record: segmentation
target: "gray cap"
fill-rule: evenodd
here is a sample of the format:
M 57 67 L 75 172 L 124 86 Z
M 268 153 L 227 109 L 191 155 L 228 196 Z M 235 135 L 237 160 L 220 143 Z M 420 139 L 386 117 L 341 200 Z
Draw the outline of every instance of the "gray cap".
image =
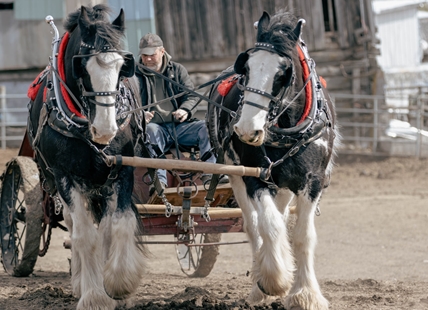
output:
M 157 35 L 156 34 L 148 33 L 142 37 L 140 41 L 139 46 L 140 56 L 141 54 L 148 55 L 153 55 L 158 47 L 162 47 L 163 46 L 163 42 L 161 38 Z

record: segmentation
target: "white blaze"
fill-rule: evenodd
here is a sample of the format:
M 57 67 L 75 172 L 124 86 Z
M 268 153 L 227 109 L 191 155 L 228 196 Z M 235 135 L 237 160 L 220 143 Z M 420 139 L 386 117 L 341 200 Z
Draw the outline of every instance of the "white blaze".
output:
M 124 61 L 122 56 L 116 53 L 110 52 L 106 53 L 100 53 L 98 56 L 90 57 L 87 63 L 86 69 L 89 75 L 94 92 L 101 92 L 116 91 L 116 87 L 118 82 L 119 73 Z M 115 135 L 118 129 L 116 122 L 116 115 L 115 106 L 107 107 L 96 105 L 94 118 L 91 130 L 94 141 L 101 144 L 108 144 Z M 111 96 L 96 96 L 95 101 L 103 103 L 115 103 L 116 95 Z M 97 57 L 98 57 L 102 65 L 98 64 Z
M 245 86 L 263 91 L 269 94 L 272 93 L 274 78 L 280 65 L 278 55 L 265 51 L 259 51 L 250 55 L 247 64 L 249 68 L 248 84 Z M 239 122 L 235 126 L 235 130 L 242 140 L 250 144 L 257 145 L 262 144 L 264 127 L 265 123 L 266 123 L 267 111 L 261 109 L 248 104 L 244 104 Z M 270 99 L 266 97 L 256 93 L 248 91 L 244 91 L 244 102 L 246 101 L 253 102 L 267 108 L 269 107 Z M 259 139 L 254 138 L 256 132 L 262 133 Z M 255 139 L 258 141 L 253 141 Z

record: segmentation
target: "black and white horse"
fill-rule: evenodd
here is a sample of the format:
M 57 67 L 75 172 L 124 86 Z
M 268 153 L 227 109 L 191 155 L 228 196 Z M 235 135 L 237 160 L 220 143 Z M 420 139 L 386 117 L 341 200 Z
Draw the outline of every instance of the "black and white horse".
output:
M 44 188 L 53 198 L 57 214 L 63 209 L 64 219 L 70 233 L 72 248 L 71 270 L 73 294 L 80 298 L 77 309 L 115 309 L 117 299 L 125 299 L 134 293 L 140 282 L 144 266 L 144 250 L 138 242 L 141 226 L 137 211 L 131 200 L 134 182 L 133 167 L 120 165 L 120 155 L 134 156 L 134 146 L 142 120 L 132 117 L 119 117 L 137 105 L 133 94 L 138 92 L 137 81 L 132 78 L 134 71 L 134 61 L 132 55 L 121 50 L 120 46 L 124 35 L 124 15 L 123 10 L 113 22 L 109 21 L 107 5 L 99 5 L 92 7 L 84 7 L 68 16 L 64 24 L 66 31 L 55 54 L 57 58 L 50 66 L 35 99 L 31 102 L 28 130 L 41 172 Z M 108 159 L 107 155 L 117 156 L 116 166 Z
M 243 213 L 244 227 L 251 245 L 253 257 L 252 277 L 253 285 L 248 301 L 255 303 L 265 300 L 268 296 L 286 296 L 286 309 L 295 307 L 303 309 L 328 309 L 328 302 L 323 296 L 314 273 L 314 254 L 316 239 L 314 219 L 323 190 L 328 186 L 338 139 L 334 107 L 323 86 L 324 80 L 316 75 L 313 60 L 308 57 L 304 43 L 300 38 L 303 21 L 288 13 L 282 12 L 271 17 L 265 11 L 257 25 L 257 42 L 254 47 L 239 55 L 234 66 L 237 83 L 227 92 L 218 88 L 211 94 L 211 98 L 222 105 L 222 110 L 210 103 L 208 124 L 212 140 L 219 150 L 224 152 L 224 163 L 262 168 L 261 178 L 230 176 L 230 181 L 237 201 Z M 287 223 L 291 206 L 295 206 L 297 220 L 292 235 L 288 236 Z M 225 83 L 233 83 L 232 78 Z

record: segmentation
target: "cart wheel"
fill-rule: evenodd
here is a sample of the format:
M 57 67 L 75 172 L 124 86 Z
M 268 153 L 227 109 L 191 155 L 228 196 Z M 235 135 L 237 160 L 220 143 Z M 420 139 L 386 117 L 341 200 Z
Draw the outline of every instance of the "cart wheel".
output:
M 194 235 L 190 234 L 180 234 L 178 240 L 186 242 L 185 244 L 178 244 L 176 247 L 177 256 L 182 272 L 191 277 L 207 277 L 213 268 L 219 254 L 219 245 L 205 246 L 190 246 L 186 245 L 221 242 L 221 234 L 217 234 L 213 233 L 209 234 L 203 234 L 198 234 Z
M 42 191 L 39 180 L 39 172 L 36 164 L 32 158 L 19 156 L 8 163 L 5 172 L 2 176 L 2 184 L 0 194 L 0 235 L 2 263 L 6 272 L 11 275 L 18 277 L 27 276 L 32 273 L 39 253 L 40 238 L 42 231 L 43 212 L 42 203 Z

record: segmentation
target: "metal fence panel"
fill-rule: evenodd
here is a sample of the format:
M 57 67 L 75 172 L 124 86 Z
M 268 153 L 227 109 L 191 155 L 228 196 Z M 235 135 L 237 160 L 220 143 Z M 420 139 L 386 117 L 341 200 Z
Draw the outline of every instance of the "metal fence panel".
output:
M 357 95 L 334 93 L 330 94 L 336 105 L 336 111 L 342 137 L 342 146 L 338 153 L 349 154 L 359 154 L 393 156 L 405 156 L 428 157 L 428 93 L 420 88 L 417 94 L 405 95 L 409 105 L 397 107 L 389 104 L 397 99 L 396 95 L 387 97 L 379 96 Z M 26 126 L 26 121 L 28 112 L 27 108 L 23 108 L 29 100 L 25 94 L 6 94 L 5 86 L 0 86 L 0 142 L 3 149 L 11 145 L 17 146 L 22 141 Z M 23 99 L 21 107 L 7 105 L 8 100 L 12 102 Z M 202 109 L 200 115 L 204 114 L 206 110 Z

